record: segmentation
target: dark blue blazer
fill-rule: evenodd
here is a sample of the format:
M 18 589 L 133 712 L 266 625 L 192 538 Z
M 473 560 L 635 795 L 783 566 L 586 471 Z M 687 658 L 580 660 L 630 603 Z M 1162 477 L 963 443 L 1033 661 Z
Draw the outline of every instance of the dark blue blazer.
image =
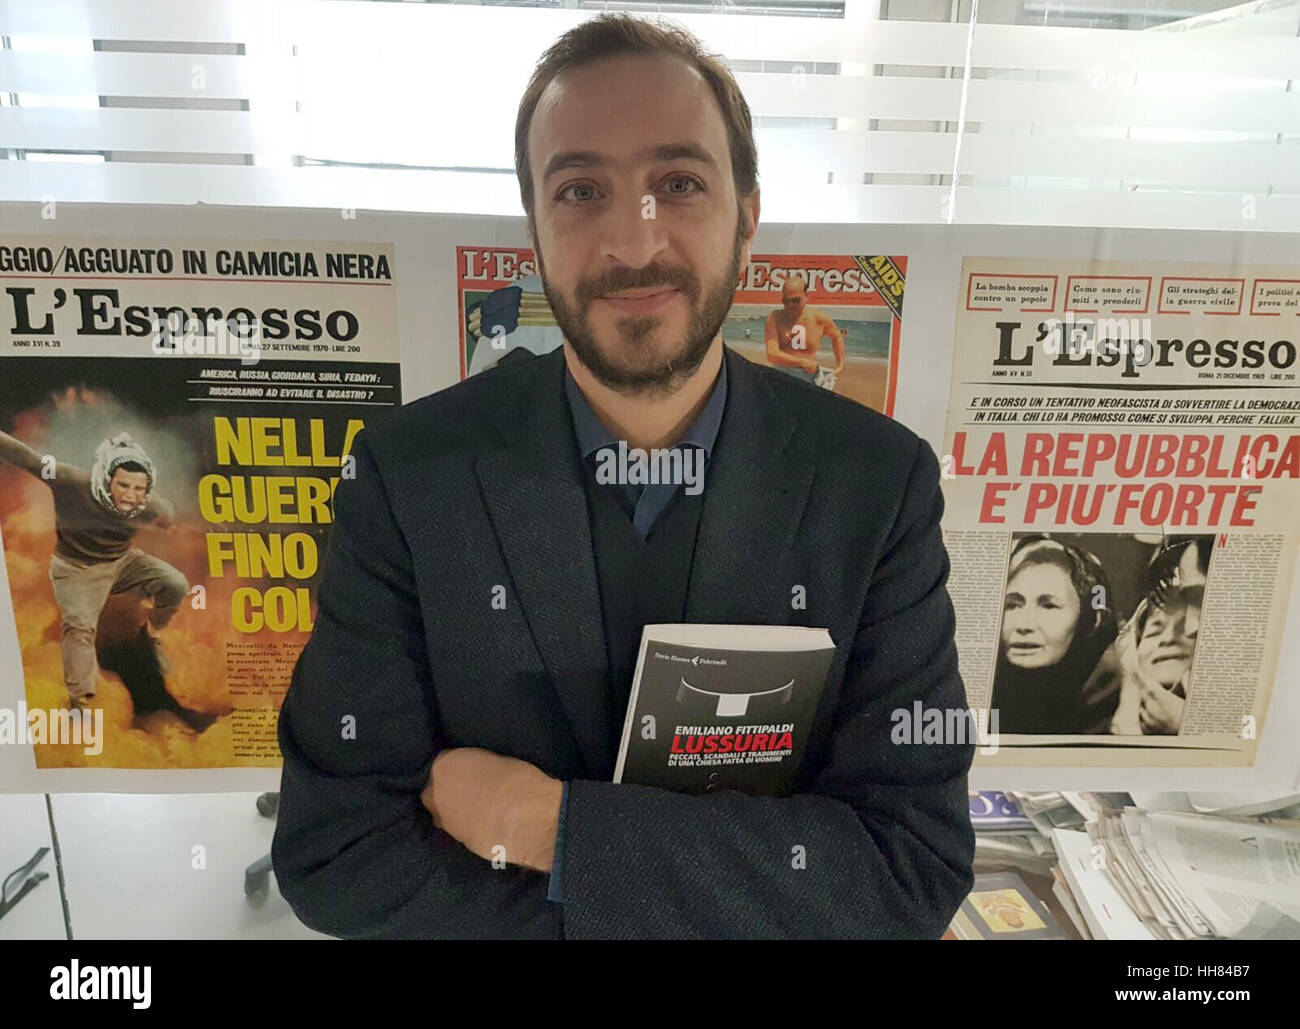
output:
M 790 624 L 828 628 L 837 649 L 793 797 L 753 797 L 731 791 L 699 796 L 610 782 L 618 749 L 596 572 L 580 465 L 562 386 L 562 352 L 511 362 L 405 406 L 355 441 L 356 477 L 339 481 L 313 634 L 298 660 L 278 724 L 284 766 L 272 861 L 281 893 L 306 925 L 339 937 L 735 938 L 752 937 L 937 938 L 972 885 L 973 833 L 968 815 L 967 780 L 974 745 L 892 743 L 893 713 L 920 701 L 925 708 L 964 709 L 940 521 L 943 506 L 935 453 L 919 436 L 886 416 L 747 360 L 727 348 L 729 395 L 706 486 L 686 612 L 688 622 Z M 434 825 L 418 799 L 438 749 L 472 745 L 523 759 L 570 783 L 563 860 L 563 905 L 547 901 L 547 875 L 513 866 L 497 870 Z

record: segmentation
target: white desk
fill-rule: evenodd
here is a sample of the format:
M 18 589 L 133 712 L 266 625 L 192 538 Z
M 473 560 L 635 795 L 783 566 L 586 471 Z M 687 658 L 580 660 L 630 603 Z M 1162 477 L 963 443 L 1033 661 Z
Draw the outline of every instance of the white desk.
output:
M 60 842 L 72 930 L 74 939 L 331 939 L 301 924 L 279 893 L 272 874 L 266 894 L 246 899 L 243 888 L 245 867 L 269 851 L 275 822 L 260 815 L 255 808 L 256 793 L 159 795 L 65 794 L 52 796 L 55 828 Z M 57 899 L 57 886 L 49 892 Z

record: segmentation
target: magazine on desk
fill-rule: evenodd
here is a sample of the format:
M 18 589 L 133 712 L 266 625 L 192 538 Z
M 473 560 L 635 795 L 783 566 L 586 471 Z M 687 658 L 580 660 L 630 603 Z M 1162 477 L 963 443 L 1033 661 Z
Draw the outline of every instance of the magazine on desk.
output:
M 614 780 L 692 793 L 731 789 L 757 795 L 784 795 L 792 792 L 836 647 L 825 629 L 791 626 L 687 624 L 654 624 L 645 626 L 631 690 Z

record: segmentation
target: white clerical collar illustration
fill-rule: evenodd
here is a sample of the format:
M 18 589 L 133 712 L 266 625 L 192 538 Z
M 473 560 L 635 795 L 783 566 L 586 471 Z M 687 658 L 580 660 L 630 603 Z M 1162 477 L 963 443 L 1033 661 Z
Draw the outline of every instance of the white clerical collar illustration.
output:
M 789 701 L 793 693 L 794 679 L 779 687 L 752 692 L 720 692 L 693 685 L 682 677 L 676 698 L 679 704 L 694 694 L 716 698 L 716 709 L 714 713 L 718 717 L 744 716 L 747 712 L 750 700 L 757 697 L 774 696 L 777 704 L 783 704 Z

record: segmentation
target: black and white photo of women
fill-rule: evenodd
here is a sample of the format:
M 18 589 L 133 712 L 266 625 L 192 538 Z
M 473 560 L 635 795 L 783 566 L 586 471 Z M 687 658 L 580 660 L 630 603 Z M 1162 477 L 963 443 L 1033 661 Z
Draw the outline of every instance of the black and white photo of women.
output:
M 1090 551 L 1040 534 L 1025 536 L 1015 542 L 1008 564 L 999 647 L 991 703 L 998 714 L 998 731 L 1003 734 L 1064 735 L 1108 733 L 1115 706 L 1114 695 L 1095 697 L 1084 688 L 1098 662 L 1116 637 L 1117 629 L 1110 586 L 1101 563 Z

